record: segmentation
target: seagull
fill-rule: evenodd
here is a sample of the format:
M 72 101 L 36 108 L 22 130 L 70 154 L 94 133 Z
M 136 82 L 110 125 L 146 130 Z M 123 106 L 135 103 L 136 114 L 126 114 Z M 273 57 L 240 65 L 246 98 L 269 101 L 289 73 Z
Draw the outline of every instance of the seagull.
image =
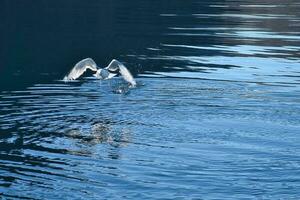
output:
M 98 68 L 97 64 L 95 62 L 92 58 L 87 58 L 78 62 L 72 69 L 69 73 L 69 74 L 65 76 L 63 80 L 66 81 L 70 81 L 79 78 L 88 68 L 96 73 L 92 75 L 95 77 L 102 80 L 110 79 L 117 75 L 117 74 L 121 74 L 124 80 L 128 82 L 129 83 L 131 87 L 136 87 L 137 84 L 130 72 L 122 63 L 115 59 L 113 59 L 107 67 L 103 68 Z

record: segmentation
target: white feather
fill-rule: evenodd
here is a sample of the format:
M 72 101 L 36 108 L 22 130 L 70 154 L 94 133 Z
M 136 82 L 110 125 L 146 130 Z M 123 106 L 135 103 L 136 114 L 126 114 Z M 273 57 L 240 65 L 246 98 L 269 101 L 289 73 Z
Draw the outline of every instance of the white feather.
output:
M 113 71 L 117 71 L 119 69 L 120 74 L 121 74 L 125 81 L 129 82 L 131 85 L 131 86 L 135 87 L 137 85 L 136 82 L 133 77 L 129 70 L 120 62 L 114 59 L 113 59 L 109 65 L 104 69 L 107 69 Z
M 109 71 L 115 71 L 117 72 L 119 69 L 119 72 L 122 76 L 124 80 L 130 83 L 132 87 L 135 87 L 137 84 L 129 70 L 120 62 L 114 59 L 113 59 L 107 67 L 103 69 L 99 69 L 93 59 L 89 58 L 86 58 L 77 63 L 72 69 L 69 73 L 69 74 L 65 76 L 63 80 L 65 81 L 74 80 L 78 78 L 88 69 L 97 72 L 93 75 L 97 78 L 102 79 L 108 79 L 112 78 L 117 75 L 117 73 L 112 73 Z
M 97 71 L 97 66 L 93 59 L 89 58 L 87 58 L 78 62 L 72 69 L 69 73 L 69 74 L 65 76 L 63 80 L 65 81 L 74 80 L 78 78 L 88 69 L 92 70 L 93 71 Z

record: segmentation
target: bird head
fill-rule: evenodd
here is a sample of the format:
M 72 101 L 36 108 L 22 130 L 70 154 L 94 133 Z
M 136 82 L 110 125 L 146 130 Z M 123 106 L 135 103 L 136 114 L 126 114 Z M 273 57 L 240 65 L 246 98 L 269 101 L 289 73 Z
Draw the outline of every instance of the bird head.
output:
M 92 75 L 97 78 L 101 78 L 100 74 L 102 69 L 98 69 L 95 74 Z

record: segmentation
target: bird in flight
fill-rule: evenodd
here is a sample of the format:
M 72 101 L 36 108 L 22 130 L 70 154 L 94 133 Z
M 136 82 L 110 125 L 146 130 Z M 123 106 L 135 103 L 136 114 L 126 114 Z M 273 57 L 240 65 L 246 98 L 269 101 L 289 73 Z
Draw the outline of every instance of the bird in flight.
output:
M 89 69 L 95 72 L 94 76 L 99 79 L 106 80 L 106 79 L 110 79 L 119 74 L 123 77 L 123 79 L 129 83 L 131 87 L 135 87 L 137 84 L 135 80 L 128 69 L 120 62 L 114 59 L 113 59 L 107 67 L 103 68 L 98 68 L 98 67 L 94 60 L 90 58 L 86 58 L 78 62 L 72 69 L 69 73 L 69 74 L 65 76 L 63 80 L 66 81 L 74 80 L 78 78 L 88 69 Z

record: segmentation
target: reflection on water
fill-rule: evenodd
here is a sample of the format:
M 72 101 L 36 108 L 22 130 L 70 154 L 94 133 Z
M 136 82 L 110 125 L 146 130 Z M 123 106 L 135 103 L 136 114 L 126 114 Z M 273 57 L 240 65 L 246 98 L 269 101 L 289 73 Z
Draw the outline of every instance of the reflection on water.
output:
M 2 14 L 10 14 L 8 18 L 3 18 L 3 25 L 16 24 L 6 28 L 1 37 L 1 55 L 0 132 L 0 195 L 5 199 L 116 199 L 181 199 L 185 198 L 210 199 L 299 199 L 300 181 L 300 138 L 298 133 L 300 129 L 300 70 L 299 3 L 292 0 L 283 2 L 273 1 L 266 3 L 254 0 L 244 1 L 175 1 L 171 2 L 150 2 L 142 1 L 101 3 L 97 0 L 86 3 L 81 1 L 63 2 L 47 1 L 35 2 L 37 13 L 28 12 L 33 10 L 31 3 L 15 5 L 14 1 L 2 1 Z M 138 87 L 130 90 L 120 77 L 109 81 L 100 81 L 89 77 L 69 84 L 59 81 L 73 64 L 84 57 L 93 57 L 100 66 L 113 58 L 119 58 L 137 75 Z M 82 15 L 82 8 L 89 11 L 89 15 Z

